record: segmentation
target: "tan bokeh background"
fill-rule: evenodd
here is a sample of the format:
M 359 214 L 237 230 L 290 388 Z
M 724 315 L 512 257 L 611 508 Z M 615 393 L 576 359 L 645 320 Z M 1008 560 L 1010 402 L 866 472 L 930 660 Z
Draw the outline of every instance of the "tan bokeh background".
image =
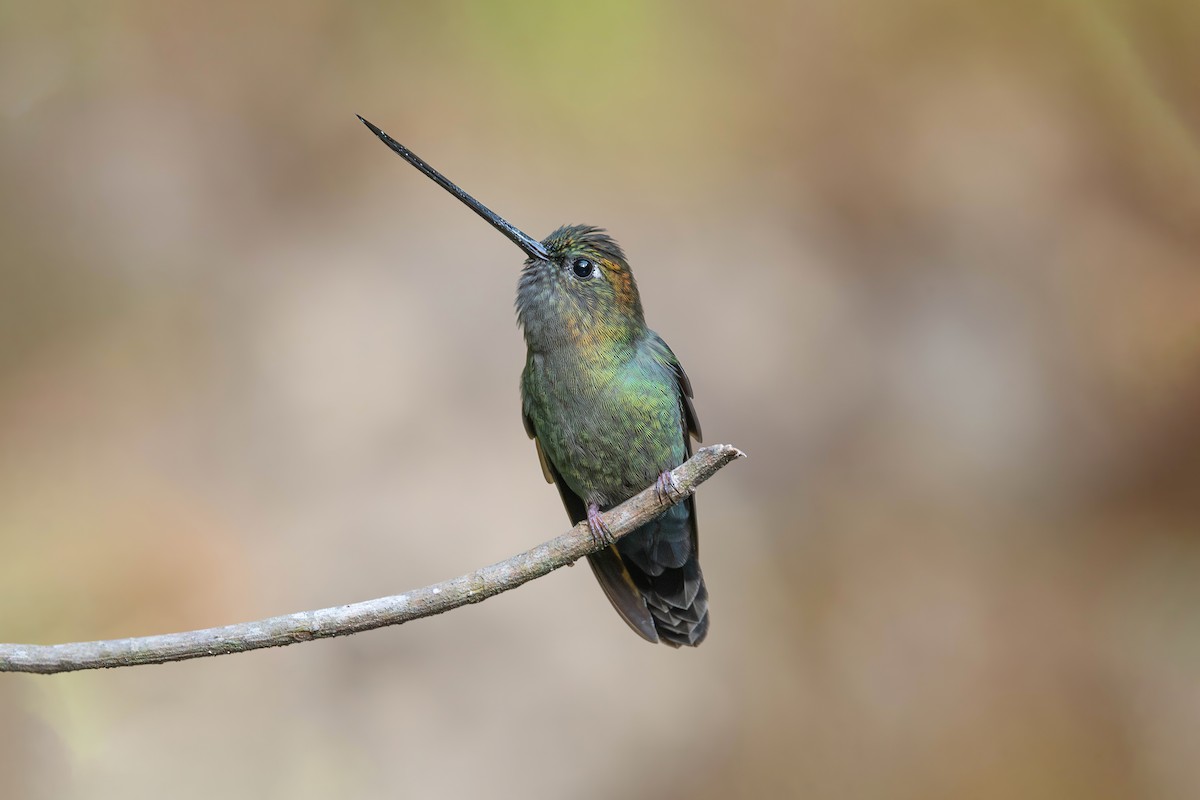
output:
M 1200 793 L 1200 4 L 1185 0 L 1013 2 L 457 3 L 5 3 L 0 17 L 0 640 L 47 642 L 144 634 L 220 624 L 399 592 L 502 558 L 564 529 L 565 518 L 519 423 L 517 381 L 524 349 L 511 312 L 520 252 L 382 147 L 353 117 L 368 116 L 535 237 L 564 222 L 605 225 L 629 251 L 650 319 L 688 366 L 706 435 L 751 454 L 702 488 L 699 501 L 714 628 L 697 652 L 645 646 L 612 613 L 586 568 L 564 570 L 482 605 L 395 630 L 218 660 L 58 677 L 0 676 L 0 796 L 7 798 L 730 798 L 1190 798 Z

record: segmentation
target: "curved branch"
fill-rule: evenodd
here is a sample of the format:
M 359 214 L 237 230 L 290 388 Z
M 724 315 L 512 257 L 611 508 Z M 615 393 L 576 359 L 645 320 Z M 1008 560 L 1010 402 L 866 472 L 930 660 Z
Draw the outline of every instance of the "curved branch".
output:
M 598 550 L 585 521 L 562 535 L 521 554 L 454 579 L 390 597 L 210 629 L 133 638 L 48 645 L 26 644 L 0 644 L 0 672 L 54 673 L 159 663 L 228 654 L 362 632 L 437 614 L 508 591 Z M 652 486 L 601 516 L 614 538 L 627 534 L 695 491 L 696 487 L 730 462 L 745 455 L 730 444 L 701 448 L 692 458 L 672 471 L 679 493 L 665 501 Z

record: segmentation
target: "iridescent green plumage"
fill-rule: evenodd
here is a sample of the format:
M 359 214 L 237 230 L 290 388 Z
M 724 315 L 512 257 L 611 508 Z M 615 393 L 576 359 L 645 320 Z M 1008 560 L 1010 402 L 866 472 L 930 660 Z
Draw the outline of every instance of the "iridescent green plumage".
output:
M 700 438 L 688 377 L 666 343 L 646 326 L 637 288 L 622 249 L 601 229 L 584 226 L 562 227 L 540 243 L 502 219 L 374 125 L 359 117 L 384 143 L 503 233 L 528 255 L 518 284 L 517 311 L 529 352 L 521 382 L 523 418 L 528 435 L 534 439 L 546 479 L 556 485 L 573 524 L 586 519 L 596 536 L 599 511 L 612 507 L 659 479 L 690 456 L 690 437 Z M 675 646 L 700 644 L 708 630 L 707 593 L 699 565 L 694 498 L 688 497 L 649 523 L 588 558 L 606 595 L 628 624 L 644 638 Z
M 519 282 L 517 308 L 529 352 L 521 383 L 524 416 L 528 433 L 536 439 L 548 480 L 556 482 L 573 522 L 585 518 L 588 504 L 604 509 L 623 501 L 687 458 L 690 452 L 688 436 L 700 433 L 690 401 L 691 385 L 673 353 L 658 335 L 646 327 L 636 284 L 620 247 L 600 229 L 582 226 L 561 228 L 542 242 L 550 258 L 529 258 Z M 707 596 L 698 562 L 694 501 L 690 498 L 590 560 L 606 594 L 629 624 L 648 640 L 697 645 L 707 632 Z M 592 267 L 584 277 L 575 268 L 582 262 Z

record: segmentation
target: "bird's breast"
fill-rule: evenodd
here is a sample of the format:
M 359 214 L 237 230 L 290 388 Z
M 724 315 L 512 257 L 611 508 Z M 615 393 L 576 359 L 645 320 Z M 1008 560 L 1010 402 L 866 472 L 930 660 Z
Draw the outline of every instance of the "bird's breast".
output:
M 655 361 L 633 350 L 624 358 L 590 359 L 569 353 L 530 354 L 522 384 L 526 414 L 530 415 L 545 453 L 576 494 L 603 507 L 614 505 L 653 482 L 659 473 L 680 463 L 686 455 L 679 396 L 672 375 Z

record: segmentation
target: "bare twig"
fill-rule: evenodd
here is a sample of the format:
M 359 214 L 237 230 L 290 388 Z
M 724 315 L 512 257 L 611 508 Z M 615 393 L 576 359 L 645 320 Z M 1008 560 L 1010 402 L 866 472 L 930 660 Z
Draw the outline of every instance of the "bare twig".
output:
M 599 549 L 584 522 L 562 535 L 514 557 L 451 580 L 392 596 L 353 604 L 280 616 L 258 621 L 201 630 L 144 637 L 50 645 L 24 644 L 0 644 L 0 672 L 54 673 L 159 663 L 234 653 L 356 633 L 438 614 L 507 591 L 573 562 Z M 730 444 L 705 447 L 672 472 L 679 491 L 667 502 L 651 487 L 601 516 L 613 536 L 622 537 L 694 491 L 696 487 L 730 462 L 745 455 Z

